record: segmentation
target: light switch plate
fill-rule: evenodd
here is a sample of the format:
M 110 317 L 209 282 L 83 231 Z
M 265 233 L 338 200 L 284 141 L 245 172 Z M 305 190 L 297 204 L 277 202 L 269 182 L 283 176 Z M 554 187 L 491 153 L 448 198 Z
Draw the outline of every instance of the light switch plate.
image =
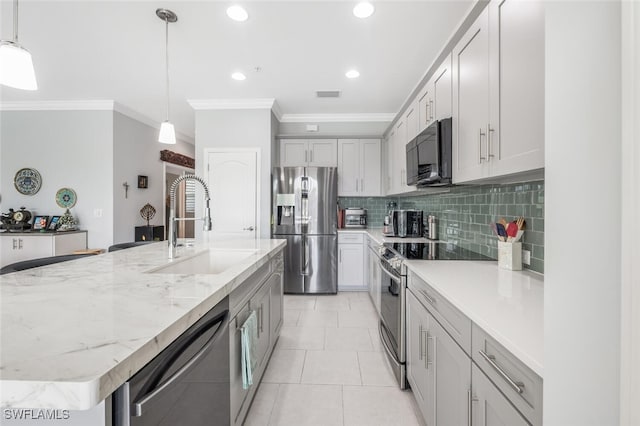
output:
M 525 265 L 530 265 L 531 259 L 531 252 L 528 250 L 522 250 L 522 260 Z

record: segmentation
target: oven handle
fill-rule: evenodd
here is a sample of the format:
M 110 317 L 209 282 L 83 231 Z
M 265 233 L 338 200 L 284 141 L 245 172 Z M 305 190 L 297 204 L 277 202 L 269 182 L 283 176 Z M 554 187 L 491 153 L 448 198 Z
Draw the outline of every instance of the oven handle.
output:
M 380 269 L 395 282 L 399 284 L 401 284 L 401 278 L 397 277 L 389 272 L 382 266 L 382 262 L 380 262 Z
M 387 340 L 383 333 L 382 328 L 383 327 L 381 322 L 379 322 L 379 336 L 383 347 L 388 356 L 388 357 L 398 368 L 402 365 L 396 360 L 396 356 L 393 352 L 389 347 L 387 343 Z

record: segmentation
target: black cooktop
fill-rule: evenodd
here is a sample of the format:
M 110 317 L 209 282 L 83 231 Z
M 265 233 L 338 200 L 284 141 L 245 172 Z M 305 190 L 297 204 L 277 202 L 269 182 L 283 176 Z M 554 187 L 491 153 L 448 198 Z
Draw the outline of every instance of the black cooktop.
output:
M 392 250 L 407 260 L 495 260 L 487 256 L 462 248 L 457 245 L 445 242 L 430 242 L 426 243 L 384 243 L 384 246 Z

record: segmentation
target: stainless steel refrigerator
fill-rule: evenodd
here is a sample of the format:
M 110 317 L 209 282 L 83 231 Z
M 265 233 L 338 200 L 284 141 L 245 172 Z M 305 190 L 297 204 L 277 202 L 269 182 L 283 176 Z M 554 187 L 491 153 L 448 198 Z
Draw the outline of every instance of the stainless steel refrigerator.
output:
M 284 292 L 290 294 L 335 294 L 337 290 L 337 167 L 277 167 L 273 169 L 272 180 L 273 199 L 272 238 L 287 239 L 284 262 Z

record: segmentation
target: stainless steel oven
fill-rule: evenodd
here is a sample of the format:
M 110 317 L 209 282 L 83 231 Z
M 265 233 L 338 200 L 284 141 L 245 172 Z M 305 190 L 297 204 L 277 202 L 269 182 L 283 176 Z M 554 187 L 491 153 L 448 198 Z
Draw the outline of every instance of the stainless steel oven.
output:
M 401 389 L 406 389 L 406 363 L 405 326 L 406 294 L 406 273 L 400 257 L 391 250 L 381 245 L 378 249 L 378 266 L 381 278 L 380 295 L 381 304 L 380 309 L 379 332 L 382 345 Z

